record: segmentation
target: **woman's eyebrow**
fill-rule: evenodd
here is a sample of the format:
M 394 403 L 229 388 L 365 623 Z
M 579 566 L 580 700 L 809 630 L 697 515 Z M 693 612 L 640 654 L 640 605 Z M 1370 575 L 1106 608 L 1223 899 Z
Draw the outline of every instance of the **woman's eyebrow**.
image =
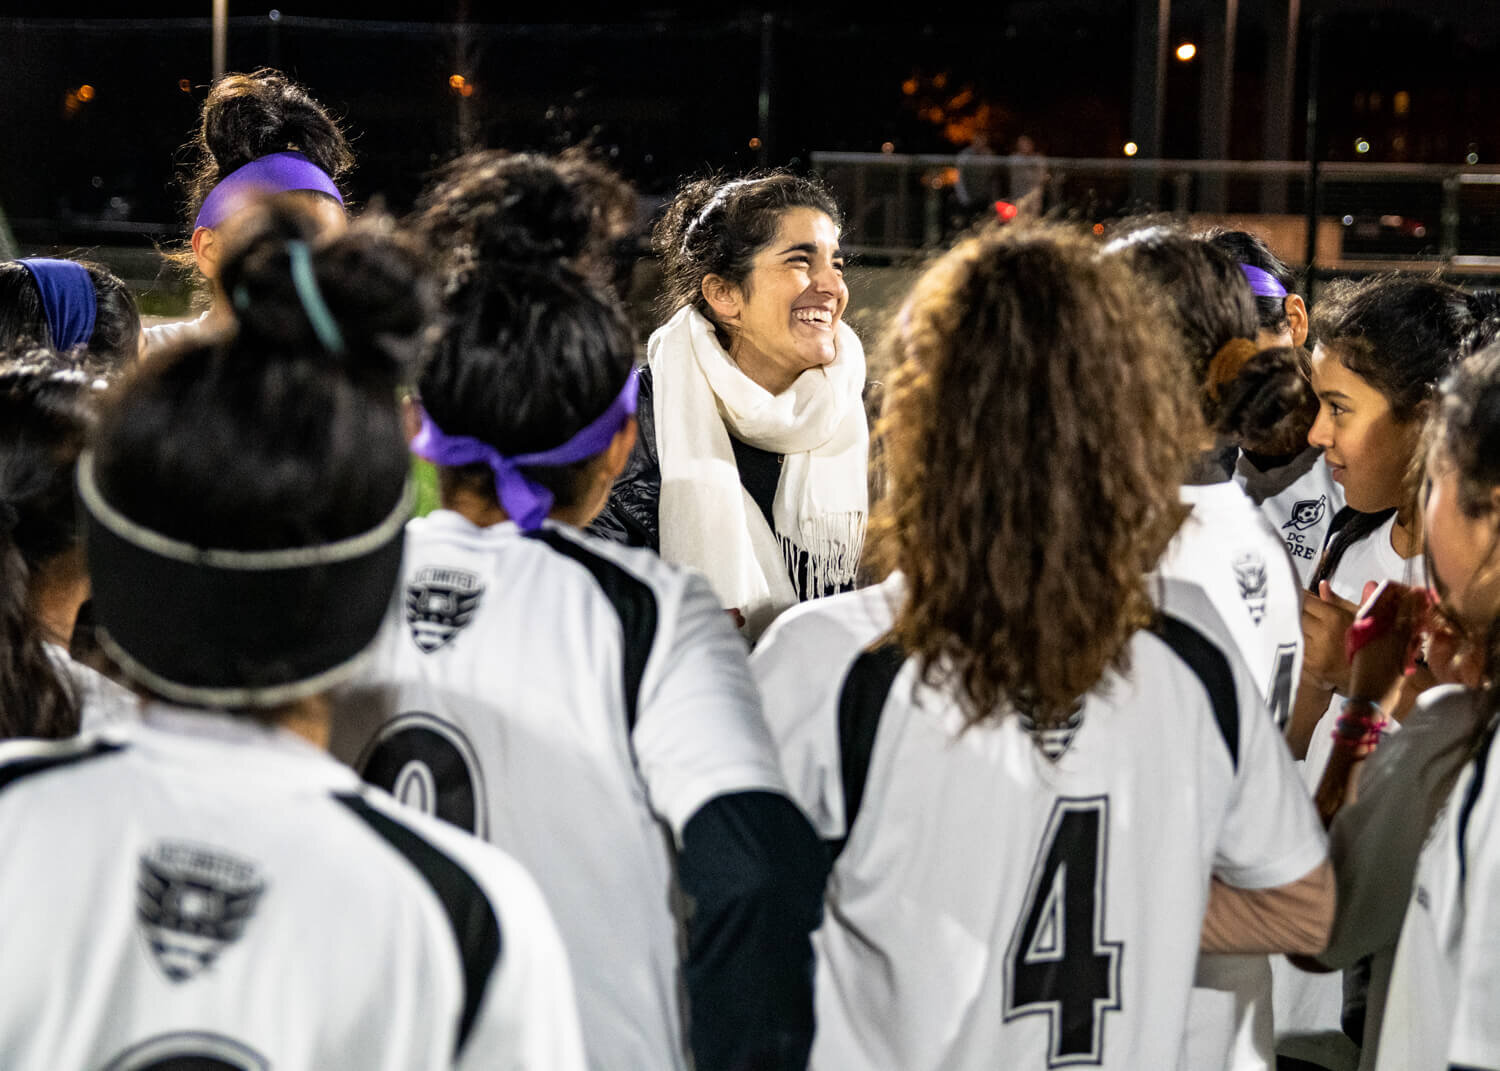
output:
M 1338 390 L 1329 390 L 1327 391 L 1315 391 L 1319 397 L 1335 400 L 1344 401 L 1349 401 L 1352 399 L 1345 393 Z
M 804 252 L 810 254 L 814 253 L 818 250 L 816 244 L 811 242 L 805 242 L 792 245 L 777 255 L 783 255 L 793 252 Z

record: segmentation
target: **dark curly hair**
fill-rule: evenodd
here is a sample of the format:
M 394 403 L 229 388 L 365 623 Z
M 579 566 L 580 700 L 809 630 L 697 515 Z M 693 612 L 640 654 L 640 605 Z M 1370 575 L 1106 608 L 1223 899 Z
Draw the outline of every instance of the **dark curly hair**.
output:
M 653 231 L 653 245 L 661 261 L 666 283 L 661 305 L 664 317 L 689 304 L 717 325 L 714 315 L 701 290 L 703 278 L 716 274 L 738 288 L 745 289 L 756 254 L 775 238 L 783 212 L 796 208 L 812 208 L 827 215 L 837 227 L 842 221 L 836 202 L 819 181 L 785 172 L 774 172 L 727 180 L 717 177 L 692 181 L 680 189 Z M 720 342 L 728 348 L 728 341 L 720 327 Z
M 1044 723 L 1059 723 L 1110 667 L 1124 669 L 1128 638 L 1153 616 L 1146 578 L 1185 515 L 1177 493 L 1203 428 L 1183 363 L 1141 304 L 1138 283 L 1120 259 L 1098 257 L 1094 243 L 1062 226 L 1037 224 L 988 231 L 957 246 L 923 275 L 894 324 L 902 363 L 889 380 L 880 429 L 889 483 L 872 520 L 872 549 L 878 565 L 906 575 L 907 597 L 892 628 L 892 639 L 923 662 L 929 682 L 952 670 L 968 724 L 999 716 L 1010 702 Z
M 487 149 L 466 154 L 447 164 L 420 197 L 406 226 L 430 249 L 450 287 L 459 285 L 477 266 L 498 257 L 562 261 L 597 284 L 619 289 L 622 269 L 634 263 L 624 246 L 636 230 L 636 192 L 623 178 L 576 146 L 555 156 Z

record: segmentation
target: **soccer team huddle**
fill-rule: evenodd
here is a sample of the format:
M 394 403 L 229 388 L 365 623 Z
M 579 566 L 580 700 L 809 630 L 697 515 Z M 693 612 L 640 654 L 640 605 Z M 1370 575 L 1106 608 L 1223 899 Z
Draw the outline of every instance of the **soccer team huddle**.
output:
M 50 257 L 0 263 L 0 920 L 0 1067 L 31 1069 L 888 1069 L 1500 1069 L 1500 776 L 1486 777 L 1500 703 L 1500 301 L 1423 275 L 1390 274 L 1326 285 L 1309 304 L 1294 273 L 1256 234 L 1126 219 L 1101 236 L 1064 221 L 1022 220 L 977 229 L 934 258 L 864 343 L 848 324 L 839 207 L 819 181 L 782 171 L 687 181 L 652 227 L 665 293 L 642 360 L 621 296 L 636 199 L 626 182 L 587 155 L 474 152 L 447 164 L 402 220 L 343 204 L 351 147 L 321 104 L 278 71 L 217 80 L 192 144 L 182 259 L 205 295 L 196 319 L 144 328 L 128 288 L 100 265 Z

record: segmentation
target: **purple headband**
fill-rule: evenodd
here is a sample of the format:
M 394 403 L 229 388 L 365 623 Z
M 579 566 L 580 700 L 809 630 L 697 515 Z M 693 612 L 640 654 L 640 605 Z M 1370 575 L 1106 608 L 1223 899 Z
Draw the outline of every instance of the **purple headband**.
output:
M 244 206 L 250 196 L 304 190 L 323 192 L 343 204 L 341 194 L 329 175 L 300 152 L 290 151 L 269 154 L 258 158 L 232 172 L 216 184 L 205 199 L 195 220 L 194 229 L 215 227 Z
M 43 258 L 27 258 L 19 261 L 32 276 L 38 289 L 55 351 L 62 353 L 90 340 L 96 324 L 97 296 L 89 271 L 82 265 L 71 260 Z
M 1288 293 L 1286 289 L 1274 276 L 1263 270 L 1248 264 L 1240 263 L 1239 267 L 1250 284 L 1253 293 L 1258 296 L 1271 298 L 1284 299 Z
M 409 446 L 413 453 L 437 465 L 448 467 L 484 462 L 495 472 L 497 497 L 506 514 L 525 531 L 538 529 L 551 510 L 555 498 L 549 490 L 529 480 L 519 471 L 522 467 L 566 465 L 593 457 L 604 451 L 628 418 L 636 412 L 639 385 L 637 375 L 632 371 L 618 395 L 601 415 L 561 445 L 546 451 L 506 458 L 490 445 L 470 437 L 448 436 L 440 430 L 424 412 L 420 431 Z

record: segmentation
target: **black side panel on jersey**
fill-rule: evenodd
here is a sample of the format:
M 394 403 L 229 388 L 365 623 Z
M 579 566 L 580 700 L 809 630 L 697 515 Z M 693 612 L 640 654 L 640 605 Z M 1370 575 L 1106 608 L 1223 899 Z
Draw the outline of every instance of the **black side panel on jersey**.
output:
M 1492 725 L 1486 732 L 1485 736 L 1473 760 L 1476 772 L 1468 785 L 1457 816 L 1456 837 L 1459 856 L 1460 893 L 1466 888 L 1467 874 L 1467 864 L 1465 844 L 1468 825 L 1479 796 L 1484 786 L 1488 762 L 1497 729 Z
M 334 798 L 352 812 L 415 867 L 440 901 L 449 919 L 459 951 L 464 977 L 464 1003 L 454 1050 L 455 1056 L 461 1051 L 471 1032 L 487 986 L 501 954 L 501 936 L 499 924 L 489 898 L 465 869 L 448 855 L 408 828 L 370 805 L 358 794 L 336 794 Z
M 882 712 L 895 679 L 907 656 L 895 643 L 888 643 L 860 655 L 851 666 L 841 688 L 838 706 L 838 726 L 845 823 L 844 837 L 829 843 L 830 865 L 839 857 L 847 841 L 862 803 L 876 736 Z
M 1239 713 L 1234 678 L 1228 659 L 1211 640 L 1186 622 L 1167 614 L 1159 614 L 1152 629 L 1196 674 L 1207 691 L 1218 727 L 1228 750 L 1232 766 L 1237 772 L 1238 762 Z
M 639 693 L 647 662 L 655 640 L 658 622 L 658 609 L 655 595 L 650 586 L 614 562 L 555 532 L 540 529 L 526 533 L 528 537 L 541 541 L 558 553 L 579 563 L 591 573 L 613 606 L 621 622 L 624 636 L 623 677 L 627 731 L 633 731 L 637 718 Z
M 103 741 L 95 741 L 85 747 L 59 748 L 60 753 L 25 757 L 0 765 L 0 790 L 30 775 L 45 772 L 124 750 L 124 745 Z

